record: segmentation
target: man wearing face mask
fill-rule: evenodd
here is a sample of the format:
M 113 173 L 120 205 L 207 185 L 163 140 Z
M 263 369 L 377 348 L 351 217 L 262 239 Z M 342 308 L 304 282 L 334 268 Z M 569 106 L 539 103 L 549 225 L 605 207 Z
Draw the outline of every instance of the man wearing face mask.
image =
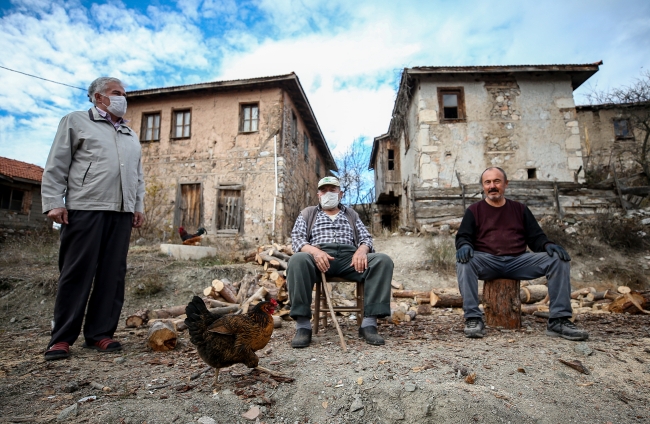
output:
M 70 347 L 79 336 L 86 313 L 83 329 L 84 347 L 104 352 L 120 350 L 123 346 L 112 338 L 117 326 L 123 302 L 127 252 L 132 228 L 138 228 L 143 224 L 144 196 L 145 189 L 141 160 L 141 150 L 138 137 L 122 118 L 126 112 L 126 94 L 122 83 L 117 78 L 101 77 L 92 82 L 88 89 L 88 96 L 93 105 L 89 110 L 70 113 L 61 120 L 45 166 L 42 182 L 43 212 L 55 222 L 61 224 L 59 263 L 60 274 L 54 311 L 52 334 L 44 356 L 47 361 L 69 357 Z
M 384 339 L 377 333 L 377 319 L 390 315 L 390 291 L 393 268 L 393 262 L 386 254 L 374 253 L 372 239 L 356 212 L 340 203 L 343 193 L 340 189 L 340 181 L 334 177 L 325 177 L 318 182 L 319 205 L 306 208 L 298 217 L 292 231 L 292 246 L 295 253 L 288 262 L 287 281 L 291 303 L 290 315 L 296 322 L 297 332 L 290 345 L 295 348 L 303 348 L 309 346 L 312 334 L 311 315 L 312 290 L 315 283 L 321 279 L 320 273 L 324 272 L 328 276 L 337 276 L 353 281 L 364 281 L 364 315 L 358 335 L 371 345 L 384 345 Z
M 481 339 L 484 335 L 484 325 L 479 305 L 478 280 L 491 280 L 499 278 L 518 280 L 530 280 L 544 276 L 547 278 L 550 303 L 550 314 L 546 334 L 553 337 L 562 337 L 569 340 L 579 341 L 588 339 L 588 333 L 578 328 L 568 319 L 572 317 L 570 277 L 570 256 L 563 248 L 548 239 L 528 207 L 504 197 L 508 182 L 505 171 L 498 167 L 491 167 L 484 171 L 480 179 L 485 195 L 485 199 L 470 206 L 466 211 L 456 236 L 457 278 L 462 297 L 465 320 L 465 337 Z M 526 252 L 527 245 L 534 253 Z

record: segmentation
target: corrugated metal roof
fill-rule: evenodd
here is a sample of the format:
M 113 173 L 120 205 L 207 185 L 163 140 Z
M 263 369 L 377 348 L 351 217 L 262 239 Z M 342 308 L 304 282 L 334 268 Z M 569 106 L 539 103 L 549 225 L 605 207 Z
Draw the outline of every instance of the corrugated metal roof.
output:
M 38 182 L 42 182 L 42 176 L 44 169 L 39 166 L 3 157 L 0 157 L 0 175 L 8 177 L 12 179 L 16 178 Z

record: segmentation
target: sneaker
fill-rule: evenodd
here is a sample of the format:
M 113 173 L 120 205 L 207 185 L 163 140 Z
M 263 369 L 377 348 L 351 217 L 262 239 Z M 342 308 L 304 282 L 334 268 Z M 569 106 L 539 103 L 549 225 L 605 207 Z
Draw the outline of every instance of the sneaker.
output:
M 574 341 L 581 341 L 589 339 L 588 333 L 584 330 L 579 329 L 576 325 L 567 318 L 560 318 L 556 319 L 550 319 L 547 324 L 546 335 L 553 337 L 560 337 Z
M 58 342 L 53 345 L 46 351 L 44 356 L 45 360 L 56 360 L 70 357 L 69 350 L 70 345 L 66 342 Z
M 480 318 L 469 318 L 465 320 L 465 326 L 464 331 L 465 337 L 470 338 L 480 338 L 484 337 L 485 333 L 485 326 L 483 320 Z
M 92 344 L 88 344 L 88 342 L 85 342 L 82 347 L 86 348 L 91 349 L 97 350 L 101 352 L 111 352 L 121 350 L 123 346 L 119 342 L 109 338 L 105 338 L 101 340 Z
M 363 338 L 368 344 L 375 345 L 384 345 L 385 343 L 384 339 L 377 333 L 377 327 L 371 325 L 363 328 L 359 328 L 359 337 Z
M 290 345 L 294 348 L 304 348 L 309 346 L 311 342 L 312 334 L 312 329 L 298 328 L 295 335 Z

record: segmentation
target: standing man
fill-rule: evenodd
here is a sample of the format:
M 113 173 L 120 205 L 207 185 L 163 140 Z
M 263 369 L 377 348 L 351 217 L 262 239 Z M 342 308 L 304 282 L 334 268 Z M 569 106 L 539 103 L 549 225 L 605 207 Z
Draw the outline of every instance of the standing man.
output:
M 318 182 L 319 205 L 305 208 L 298 217 L 292 231 L 292 246 L 295 253 L 288 262 L 287 281 L 291 302 L 290 316 L 297 322 L 297 332 L 291 343 L 293 348 L 303 348 L 310 345 L 312 332 L 310 320 L 311 315 L 312 289 L 315 283 L 321 279 L 320 273 L 324 272 L 329 276 L 337 276 L 357 282 L 364 281 L 364 316 L 358 335 L 371 345 L 384 345 L 384 339 L 377 333 L 377 318 L 390 315 L 390 292 L 393 268 L 393 262 L 387 255 L 380 253 L 373 253 L 372 239 L 356 212 L 340 203 L 343 193 L 340 189 L 340 181 L 334 177 L 325 177 Z
M 101 76 L 88 87 L 88 96 L 94 106 L 87 111 L 72 112 L 61 119 L 43 174 L 42 189 L 43 211 L 55 222 L 61 224 L 59 263 L 60 274 L 54 311 L 52 336 L 45 353 L 46 361 L 69 357 L 69 349 L 79 336 L 86 310 L 83 332 L 85 340 L 84 347 L 104 352 L 120 350 L 123 346 L 112 338 L 117 326 L 123 302 L 127 252 L 132 228 L 139 228 L 144 222 L 144 182 L 141 161 L 141 147 L 137 136 L 122 118 L 127 108 L 125 89 L 119 79 Z
M 456 236 L 457 278 L 462 297 L 465 320 L 465 337 L 480 338 L 484 336 L 484 324 L 479 306 L 478 281 L 502 278 L 517 280 L 529 280 L 546 276 L 550 301 L 550 314 L 546 335 L 577 341 L 588 339 L 588 333 L 576 327 L 569 319 L 573 315 L 570 300 L 570 257 L 562 247 L 550 242 L 527 206 L 505 198 L 504 193 L 508 183 L 505 171 L 497 166 L 485 170 L 480 179 L 486 198 L 482 201 L 472 204 L 466 211 Z M 534 253 L 526 253 L 526 245 L 530 248 Z

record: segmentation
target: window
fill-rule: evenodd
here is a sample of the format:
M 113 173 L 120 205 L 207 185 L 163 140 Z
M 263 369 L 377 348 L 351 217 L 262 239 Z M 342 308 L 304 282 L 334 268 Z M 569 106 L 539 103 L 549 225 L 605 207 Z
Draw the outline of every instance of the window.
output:
M 528 179 L 536 179 L 536 168 L 528 168 L 527 171 Z
M 392 149 L 388 149 L 388 170 L 394 170 L 394 150 Z
M 304 156 L 306 161 L 308 161 L 309 153 L 309 139 L 306 133 L 304 136 Z
M 633 138 L 633 134 L 632 134 L 630 125 L 629 120 L 625 119 L 615 119 L 614 122 L 614 127 L 615 135 L 616 139 L 626 139 Z
M 24 195 L 24 191 L 15 189 L 5 186 L 0 186 L 0 209 L 5 209 L 17 211 L 22 211 L 23 201 Z
M 321 165 L 320 160 L 318 157 L 316 160 L 316 164 L 315 169 L 317 177 L 320 178 L 321 174 L 321 170 L 320 169 Z
M 240 230 L 242 213 L 242 190 L 229 188 L 227 189 L 220 188 L 218 191 L 217 224 L 217 230 Z
M 465 120 L 464 93 L 462 88 L 438 88 L 438 94 L 440 113 L 440 121 L 458 121 Z
M 259 110 L 258 104 L 249 104 L 241 106 L 240 127 L 240 132 L 258 132 Z
M 185 110 L 183 111 L 174 111 L 173 115 L 174 115 L 173 125 L 172 132 L 172 138 L 190 138 L 190 132 L 191 110 Z
M 149 114 L 144 114 L 142 120 L 141 141 L 160 141 L 160 113 L 151 113 Z
M 292 141 L 295 143 L 293 144 L 297 143 L 298 126 L 297 119 L 297 118 L 294 112 L 292 112 L 292 120 L 291 133 Z

